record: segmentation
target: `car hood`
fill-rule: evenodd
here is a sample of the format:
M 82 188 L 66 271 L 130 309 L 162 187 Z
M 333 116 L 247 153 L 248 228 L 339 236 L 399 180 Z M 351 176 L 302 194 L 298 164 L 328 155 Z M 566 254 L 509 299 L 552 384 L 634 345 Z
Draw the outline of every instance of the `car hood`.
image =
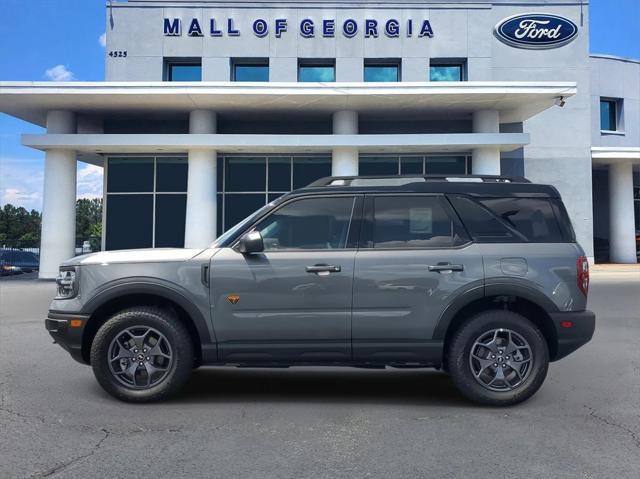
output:
M 155 248 L 151 249 L 143 249 L 121 250 L 100 252 L 78 256 L 66 261 L 62 266 L 122 263 L 180 262 L 188 260 L 196 256 L 204 250 L 202 249 L 164 248 Z

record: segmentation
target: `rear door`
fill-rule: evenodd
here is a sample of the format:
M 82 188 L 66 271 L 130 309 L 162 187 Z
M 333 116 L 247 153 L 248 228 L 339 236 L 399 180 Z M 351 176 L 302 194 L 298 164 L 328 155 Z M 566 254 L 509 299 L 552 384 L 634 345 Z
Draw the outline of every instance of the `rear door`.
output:
M 484 280 L 482 257 L 476 245 L 470 242 L 457 216 L 446 198 L 441 195 L 372 195 L 365 198 L 360 248 L 356 254 L 354 273 L 354 289 L 352 325 L 353 354 L 356 361 L 421 362 L 437 361 L 442 351 L 442 342 L 434 339 L 434 332 L 440 317 L 447 307 L 460 295 L 475 289 L 481 294 Z

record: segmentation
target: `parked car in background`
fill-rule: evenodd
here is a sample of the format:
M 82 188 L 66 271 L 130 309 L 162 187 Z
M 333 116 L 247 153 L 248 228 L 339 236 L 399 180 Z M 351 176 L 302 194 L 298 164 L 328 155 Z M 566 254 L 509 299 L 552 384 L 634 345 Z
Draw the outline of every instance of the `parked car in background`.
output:
M 14 274 L 28 273 L 38 271 L 39 267 L 39 256 L 32 252 L 10 249 L 2 249 L 0 252 L 0 263 L 3 276 Z

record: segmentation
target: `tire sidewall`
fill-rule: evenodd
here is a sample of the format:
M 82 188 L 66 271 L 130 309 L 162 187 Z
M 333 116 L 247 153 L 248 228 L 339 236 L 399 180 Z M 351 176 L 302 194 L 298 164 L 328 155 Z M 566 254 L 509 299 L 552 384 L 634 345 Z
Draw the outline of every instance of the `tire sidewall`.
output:
M 544 381 L 548 370 L 549 356 L 548 346 L 544 337 L 538 328 L 524 317 L 514 312 L 496 310 L 481 313 L 471 318 L 454 334 L 448 356 L 448 367 L 455 384 L 466 396 L 475 401 L 491 405 L 509 405 L 521 402 L 532 396 L 540 387 Z M 475 378 L 471 368 L 469 359 L 471 350 L 474 343 L 483 333 L 500 328 L 509 329 L 521 335 L 528 343 L 532 351 L 533 359 L 530 372 L 525 380 L 512 391 L 492 391 L 481 385 Z
M 134 402 L 141 402 L 157 400 L 166 397 L 176 391 L 184 382 L 188 376 L 193 366 L 193 348 L 187 333 L 179 322 L 168 313 L 159 309 L 143 308 L 133 308 L 116 314 L 109 319 L 99 330 L 94 339 L 91 349 L 91 363 L 94 374 L 97 380 L 106 391 L 119 399 Z M 134 389 L 123 384 L 115 378 L 110 369 L 108 359 L 108 351 L 112 340 L 126 329 L 137 326 L 144 326 L 156 329 L 165 336 L 172 349 L 173 359 L 168 374 L 158 383 L 146 389 Z

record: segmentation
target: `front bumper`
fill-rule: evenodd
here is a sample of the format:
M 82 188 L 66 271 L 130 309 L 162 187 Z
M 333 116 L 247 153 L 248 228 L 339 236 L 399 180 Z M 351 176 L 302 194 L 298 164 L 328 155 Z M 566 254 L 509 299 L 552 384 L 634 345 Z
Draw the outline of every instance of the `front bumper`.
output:
M 557 345 L 555 353 L 551 359 L 553 361 L 563 358 L 576 350 L 591 340 L 595 329 L 595 313 L 586 310 L 577 312 L 562 312 L 550 314 L 555 329 L 557 341 Z
M 45 326 L 55 342 L 68 352 L 77 361 L 86 364 L 87 362 L 83 359 L 82 352 L 82 340 L 83 334 L 89 315 L 69 313 L 62 313 L 50 311 L 45 321 Z

